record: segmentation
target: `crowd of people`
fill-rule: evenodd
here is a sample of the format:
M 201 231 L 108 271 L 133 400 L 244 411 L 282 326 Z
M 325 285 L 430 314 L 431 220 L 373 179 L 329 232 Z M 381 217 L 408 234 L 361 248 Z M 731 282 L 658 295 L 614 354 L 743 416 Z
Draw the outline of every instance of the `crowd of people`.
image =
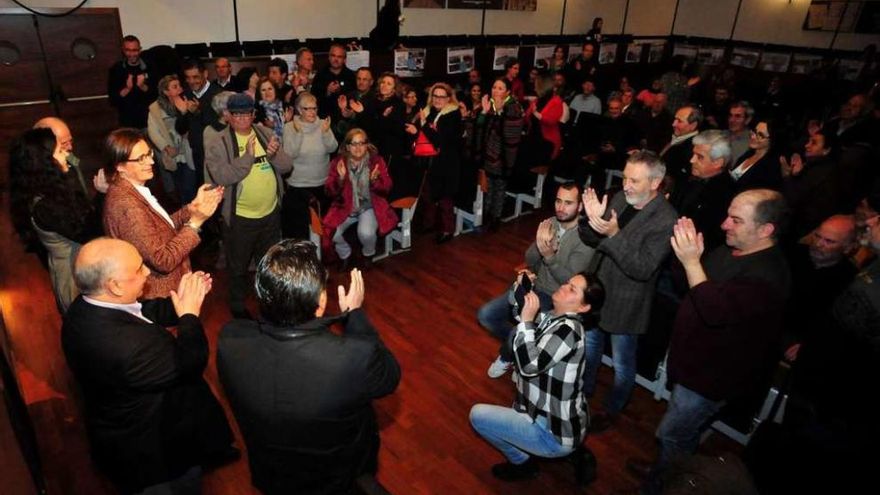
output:
M 837 111 L 828 100 L 793 101 L 777 76 L 763 90 L 752 91 L 728 68 L 697 74 L 676 57 L 640 91 L 626 75 L 607 88 L 592 38 L 570 59 L 558 46 L 546 72 L 531 69 L 525 79 L 515 58 L 493 79 L 473 69 L 461 80 L 406 84 L 393 74 L 346 68 L 346 46 L 334 43 L 320 69 L 308 47 L 297 51 L 295 69 L 274 58 L 263 76 L 250 66 L 233 73 L 229 59 L 217 58 L 211 80 L 202 60 L 185 60 L 179 74 L 155 74 L 142 58 L 138 38 L 124 37 L 121 60 L 108 73 L 108 91 L 121 125 L 104 140 L 106 159 L 90 182 L 83 175 L 68 126 L 56 117 L 41 119 L 11 146 L 11 218 L 24 243 L 43 253 L 63 322 L 64 352 L 87 401 L 86 421 L 95 460 L 126 493 L 164 485 L 178 491 L 197 485 L 199 470 L 237 458 L 230 427 L 201 374 L 207 363 L 207 343 L 198 316 L 212 277 L 191 267 L 190 255 L 216 231 L 224 249 L 232 320 L 221 333 L 217 361 L 220 378 L 247 445 L 253 485 L 267 493 L 347 493 L 364 474 L 375 473 L 378 433 L 371 400 L 394 392 L 402 371 L 360 308 L 365 294 L 360 270 L 370 269 L 379 239 L 399 225 L 392 199 L 416 195 L 424 224 L 444 244 L 455 232 L 454 208 L 485 173 L 485 230 L 499 229 L 508 191 L 540 164 L 558 178 L 553 216 L 541 222 L 512 287 L 480 308 L 476 320 L 502 342 L 488 373 L 494 379 L 513 371 L 514 407 L 478 404 L 470 412 L 472 428 L 506 457 L 491 473 L 509 482 L 537 475 L 536 457 L 571 457 L 583 482 L 594 478 L 595 460 L 584 446 L 585 437 L 616 427 L 632 395 L 645 339 L 661 342 L 672 393 L 667 411 L 657 427 L 658 458 L 628 462 L 644 493 L 659 493 L 675 459 L 696 452 L 701 433 L 725 406 L 766 391 L 776 363 L 782 358 L 794 367 L 782 438 L 747 451 L 758 486 L 782 491 L 788 475 L 807 485 L 862 466 L 877 430 L 871 390 L 880 360 L 880 177 L 877 171 L 880 113 L 877 84 L 853 88 Z M 327 266 L 333 258 L 352 279 L 349 289 L 338 288 L 341 316 L 327 316 Z M 588 406 L 606 344 L 610 344 L 615 381 L 600 405 Z M 308 243 L 312 215 L 321 218 L 321 246 Z M 251 286 L 261 309 L 256 319 L 245 305 Z M 622 187 L 606 189 L 606 174 L 622 176 Z M 326 330 L 338 320 L 347 327 L 341 337 Z

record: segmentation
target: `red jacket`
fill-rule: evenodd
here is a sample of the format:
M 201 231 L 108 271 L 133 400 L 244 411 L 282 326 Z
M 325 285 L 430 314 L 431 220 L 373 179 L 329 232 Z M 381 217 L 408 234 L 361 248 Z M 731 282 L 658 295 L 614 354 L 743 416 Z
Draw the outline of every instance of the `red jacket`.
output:
M 332 203 L 328 212 L 323 219 L 324 233 L 321 244 L 328 250 L 331 246 L 331 241 L 337 227 L 345 221 L 352 211 L 353 201 L 351 180 L 346 179 L 340 183 L 337 168 L 338 164 L 346 158 L 340 155 L 331 162 L 328 175 L 325 184 L 325 190 Z M 385 235 L 396 227 L 398 223 L 398 217 L 385 198 L 391 189 L 392 183 L 387 167 L 382 157 L 377 154 L 370 157 L 369 166 L 370 171 L 379 166 L 379 176 L 370 184 L 371 196 L 371 202 L 379 227 L 379 235 Z

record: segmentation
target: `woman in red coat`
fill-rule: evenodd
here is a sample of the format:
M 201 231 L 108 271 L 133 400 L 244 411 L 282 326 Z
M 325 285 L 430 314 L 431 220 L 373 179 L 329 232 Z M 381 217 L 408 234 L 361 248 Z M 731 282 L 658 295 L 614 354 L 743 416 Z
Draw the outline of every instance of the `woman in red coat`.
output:
M 538 98 L 532 101 L 526 114 L 536 118 L 543 139 L 552 144 L 552 149 L 548 158 L 550 160 L 556 159 L 561 149 L 562 141 L 561 124 L 568 120 L 568 107 L 559 95 L 554 94 L 552 80 L 549 76 L 540 76 L 536 81 L 536 92 Z M 537 163 L 534 165 L 545 165 L 548 163 Z
M 366 133 L 362 129 L 354 128 L 346 134 L 339 155 L 331 164 L 325 187 L 327 195 L 332 201 L 329 211 L 323 220 L 324 228 L 323 245 L 328 249 L 331 239 L 336 252 L 342 262 L 343 270 L 347 270 L 351 264 L 352 249 L 343 236 L 344 232 L 353 225 L 357 225 L 357 235 L 362 247 L 365 266 L 369 266 L 376 250 L 376 244 L 378 237 L 391 231 L 398 223 L 397 215 L 389 205 L 386 198 L 391 189 L 392 183 L 385 163 L 375 147 L 369 143 Z

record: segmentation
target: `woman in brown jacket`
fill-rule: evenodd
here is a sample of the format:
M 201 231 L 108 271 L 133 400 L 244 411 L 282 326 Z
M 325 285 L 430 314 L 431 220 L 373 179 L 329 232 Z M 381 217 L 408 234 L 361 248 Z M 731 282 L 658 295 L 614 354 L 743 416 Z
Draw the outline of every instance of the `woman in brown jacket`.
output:
M 189 254 L 200 242 L 199 232 L 202 224 L 213 214 L 222 199 L 223 188 L 219 187 L 209 190 L 207 185 L 203 185 L 192 202 L 174 213 L 169 215 L 144 184 L 153 177 L 154 171 L 153 151 L 141 133 L 134 129 L 123 128 L 112 132 L 105 141 L 105 151 L 108 157 L 104 173 L 111 178 L 105 201 L 103 219 L 106 235 L 128 241 L 136 247 L 151 272 L 141 299 L 167 297 L 172 289 L 176 289 L 183 274 L 191 271 Z

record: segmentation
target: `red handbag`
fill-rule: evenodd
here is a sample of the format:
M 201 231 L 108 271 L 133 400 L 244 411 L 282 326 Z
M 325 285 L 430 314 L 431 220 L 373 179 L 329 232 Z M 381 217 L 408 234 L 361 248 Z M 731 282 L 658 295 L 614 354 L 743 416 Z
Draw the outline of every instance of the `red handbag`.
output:
M 427 137 L 423 131 L 419 129 L 419 133 L 413 145 L 413 155 L 419 157 L 432 157 L 438 155 L 439 151 Z

